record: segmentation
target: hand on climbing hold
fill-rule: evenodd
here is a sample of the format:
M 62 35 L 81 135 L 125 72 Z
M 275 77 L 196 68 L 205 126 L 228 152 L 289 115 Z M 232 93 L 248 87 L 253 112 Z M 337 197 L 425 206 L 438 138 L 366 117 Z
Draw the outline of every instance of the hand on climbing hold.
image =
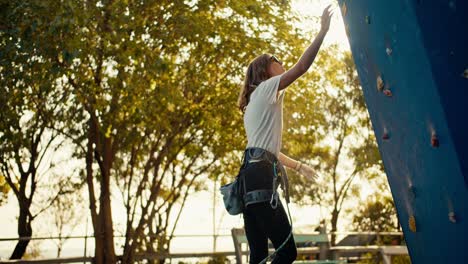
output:
M 318 177 L 318 175 L 316 174 L 314 169 L 313 169 L 309 166 L 303 163 L 299 169 L 299 173 L 304 176 L 309 180 L 315 183 Z
M 331 18 L 333 14 L 333 13 L 331 10 L 331 4 L 324 9 L 324 10 L 322 14 L 321 21 L 321 31 L 325 33 L 328 32 L 330 25 Z

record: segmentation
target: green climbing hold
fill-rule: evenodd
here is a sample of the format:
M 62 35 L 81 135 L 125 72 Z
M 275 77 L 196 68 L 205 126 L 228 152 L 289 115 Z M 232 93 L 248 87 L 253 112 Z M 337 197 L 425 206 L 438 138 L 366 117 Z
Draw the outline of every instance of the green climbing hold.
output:
M 365 19 L 366 24 L 370 24 L 371 23 L 370 16 L 366 16 Z

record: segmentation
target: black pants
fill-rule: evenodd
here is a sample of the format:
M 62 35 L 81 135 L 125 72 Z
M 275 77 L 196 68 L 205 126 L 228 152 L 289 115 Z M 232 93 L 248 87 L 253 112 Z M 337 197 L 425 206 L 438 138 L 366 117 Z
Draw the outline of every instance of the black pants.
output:
M 280 201 L 276 209 L 272 208 L 268 201 L 249 205 L 244 211 L 244 222 L 246 234 L 250 250 L 250 263 L 254 264 L 258 263 L 268 256 L 268 240 L 269 238 L 276 250 L 287 238 L 291 230 L 291 226 L 284 208 Z M 259 189 L 271 189 L 274 175 L 273 171 L 273 167 L 271 163 L 264 161 L 259 162 L 249 163 L 245 168 L 245 178 L 247 191 Z M 292 263 L 297 258 L 297 250 L 292 236 L 285 245 L 277 254 L 271 263 L 275 264 L 279 263 L 284 264 Z

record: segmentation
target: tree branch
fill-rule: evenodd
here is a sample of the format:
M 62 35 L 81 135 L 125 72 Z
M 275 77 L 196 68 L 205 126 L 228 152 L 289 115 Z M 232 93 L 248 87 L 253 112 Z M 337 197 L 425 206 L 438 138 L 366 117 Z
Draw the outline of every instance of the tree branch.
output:
M 343 202 L 344 202 L 344 198 L 346 197 L 347 193 L 347 192 L 349 189 L 351 185 L 352 180 L 354 179 L 357 174 L 356 172 L 355 174 L 353 174 L 350 178 L 350 179 L 349 183 L 344 192 L 339 205 L 339 210 L 341 210 Z
M 7 161 L 2 158 L 1 162 L 3 170 L 2 168 L 2 170 L 4 174 L 3 176 L 4 176 L 8 184 L 13 191 L 16 197 L 19 198 L 19 191 L 16 186 L 13 182 L 12 178 L 10 174 L 10 172 L 8 168 L 8 164 L 6 164 Z

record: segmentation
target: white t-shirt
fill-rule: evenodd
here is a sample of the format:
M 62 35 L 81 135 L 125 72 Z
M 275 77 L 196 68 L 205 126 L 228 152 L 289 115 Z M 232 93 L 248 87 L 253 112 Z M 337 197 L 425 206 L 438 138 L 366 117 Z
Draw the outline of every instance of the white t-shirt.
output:
M 283 114 L 282 107 L 285 90 L 281 90 L 278 95 L 278 89 L 280 81 L 281 75 L 277 75 L 259 84 L 252 94 L 250 96 L 250 100 L 246 108 L 244 115 L 244 125 L 246 132 L 248 141 L 247 148 L 254 147 L 265 149 L 278 156 L 281 148 L 283 119 L 282 118 Z

